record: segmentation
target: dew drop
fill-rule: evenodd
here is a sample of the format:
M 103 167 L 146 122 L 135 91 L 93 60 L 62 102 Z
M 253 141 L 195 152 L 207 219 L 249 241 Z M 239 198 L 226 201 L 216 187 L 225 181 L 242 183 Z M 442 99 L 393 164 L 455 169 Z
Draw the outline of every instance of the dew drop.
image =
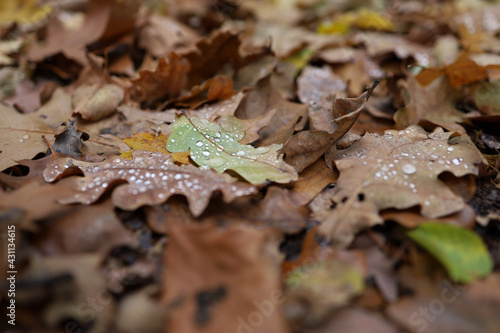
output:
M 452 160 L 453 164 L 457 165 L 461 164 L 460 163 L 459 159 L 455 158 Z
M 199 147 L 203 146 L 203 142 L 201 141 L 197 141 L 196 144 L 197 147 Z
M 22 136 L 22 139 L 26 140 L 30 139 L 30 135 L 26 134 Z
M 451 152 L 452 151 L 455 149 L 452 147 L 448 147 L 447 150 Z
M 402 171 L 406 174 L 414 174 L 417 170 L 417 169 L 413 164 L 407 163 L 402 166 Z
M 209 155 L 210 157 L 210 153 L 207 151 L 203 151 L 202 153 L 203 155 L 208 157 Z

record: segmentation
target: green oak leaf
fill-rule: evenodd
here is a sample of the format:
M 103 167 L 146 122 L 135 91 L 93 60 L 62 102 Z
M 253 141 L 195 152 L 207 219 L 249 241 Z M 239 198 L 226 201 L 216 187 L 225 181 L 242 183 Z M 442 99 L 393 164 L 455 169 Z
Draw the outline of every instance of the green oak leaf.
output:
M 485 276 L 491 272 L 493 267 L 493 263 L 486 247 L 479 236 L 471 231 L 457 226 L 433 222 L 427 222 L 421 224 L 415 229 L 408 231 L 407 235 L 434 256 L 446 269 L 451 277 L 458 282 L 469 283 L 477 278 Z
M 194 117 L 182 116 L 175 121 L 167 143 L 167 150 L 172 153 L 184 152 L 190 149 L 190 158 L 202 168 L 211 168 L 221 173 L 227 170 L 233 170 L 249 182 L 253 184 L 262 184 L 268 180 L 279 183 L 287 183 L 297 179 L 298 175 L 294 168 L 284 162 L 278 152 L 282 145 L 276 144 L 269 146 L 256 148 L 250 145 L 244 145 L 237 142 L 244 137 L 244 128 L 237 118 L 230 116 L 219 116 L 217 123 Z

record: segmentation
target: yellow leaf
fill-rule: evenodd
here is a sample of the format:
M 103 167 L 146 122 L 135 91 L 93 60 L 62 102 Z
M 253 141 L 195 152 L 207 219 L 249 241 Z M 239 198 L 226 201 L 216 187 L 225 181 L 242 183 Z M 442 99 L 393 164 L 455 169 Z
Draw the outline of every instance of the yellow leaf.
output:
M 13 23 L 26 24 L 34 25 L 45 19 L 52 11 L 53 7 L 50 5 L 44 5 L 40 6 L 37 4 L 38 0 L 18 0 L 14 1 L 10 0 L 0 0 L 0 25 L 5 25 Z
M 127 152 L 121 152 L 121 156 L 128 159 L 132 159 L 132 152 L 135 150 L 147 151 L 152 152 L 158 152 L 166 154 L 171 154 L 165 149 L 168 137 L 162 134 L 155 136 L 154 134 L 141 132 L 142 133 L 135 133 L 132 137 L 124 139 L 124 142 L 132 149 Z

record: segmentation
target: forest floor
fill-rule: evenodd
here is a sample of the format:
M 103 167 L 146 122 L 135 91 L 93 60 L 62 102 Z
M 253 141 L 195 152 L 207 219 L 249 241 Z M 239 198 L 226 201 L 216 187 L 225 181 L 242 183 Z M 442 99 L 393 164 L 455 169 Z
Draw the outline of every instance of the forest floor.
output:
M 500 97 L 500 6 L 495 0 L 413 1 L 276 0 L 272 1 L 136 0 L 0 1 L 0 245 L 2 332 L 127 333 L 188 332 L 239 333 L 404 333 L 500 333 Z

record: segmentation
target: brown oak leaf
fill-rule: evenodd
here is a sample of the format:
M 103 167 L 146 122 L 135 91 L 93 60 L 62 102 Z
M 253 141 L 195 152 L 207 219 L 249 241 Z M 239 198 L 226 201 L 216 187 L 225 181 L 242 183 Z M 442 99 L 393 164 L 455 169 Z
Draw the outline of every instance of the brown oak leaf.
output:
M 236 182 L 232 177 L 209 170 L 202 170 L 190 165 L 177 166 L 170 155 L 160 153 L 141 151 L 134 151 L 132 160 L 117 156 L 112 156 L 104 161 L 97 163 L 91 163 L 69 158 L 62 158 L 49 162 L 43 174 L 46 181 L 51 182 L 59 179 L 65 175 L 81 170 L 85 177 L 71 177 L 63 181 L 67 185 L 71 185 L 74 189 L 74 193 L 58 200 L 66 204 L 77 203 L 90 204 L 98 200 L 108 188 L 126 182 L 113 190 L 112 199 L 114 205 L 125 210 L 133 210 L 144 205 L 156 205 L 164 202 L 173 195 L 180 194 L 186 196 L 190 209 L 194 216 L 200 215 L 208 205 L 211 194 L 216 191 L 221 191 L 224 201 L 229 202 L 237 197 L 248 195 L 255 192 L 256 188 L 248 184 Z
M 334 189 L 321 193 L 310 205 L 316 218 L 323 222 L 319 229 L 320 233 L 343 244 L 349 243 L 358 230 L 384 222 L 379 214 L 380 210 L 389 208 L 404 209 L 419 205 L 421 215 L 427 218 L 436 218 L 457 212 L 464 208 L 464 200 L 453 192 L 439 177 L 444 172 L 452 173 L 456 177 L 479 173 L 479 167 L 484 164 L 482 156 L 475 146 L 459 141 L 461 137 L 450 139 L 451 133 L 438 128 L 433 133 L 428 133 L 418 126 L 411 126 L 402 131 L 388 130 L 383 136 L 367 133 L 360 140 L 356 141 L 347 149 L 337 151 L 334 146 L 326 155 L 327 164 L 334 162 L 340 173 L 339 179 Z M 459 143 L 449 144 L 453 141 Z

